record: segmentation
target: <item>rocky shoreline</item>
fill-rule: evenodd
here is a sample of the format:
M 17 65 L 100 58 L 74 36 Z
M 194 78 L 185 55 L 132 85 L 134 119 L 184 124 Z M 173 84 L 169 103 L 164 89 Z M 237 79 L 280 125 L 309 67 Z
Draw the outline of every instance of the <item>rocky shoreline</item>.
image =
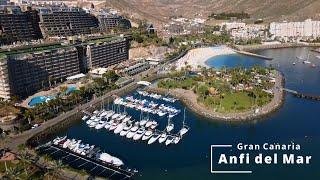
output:
M 161 94 L 168 94 L 182 101 L 190 110 L 199 115 L 210 119 L 217 120 L 234 122 L 238 122 L 258 119 L 268 115 L 273 112 L 280 108 L 283 103 L 284 99 L 284 93 L 283 89 L 284 83 L 284 78 L 281 73 L 277 71 L 276 74 L 276 81 L 274 89 L 274 97 L 271 102 L 270 102 L 264 106 L 259 108 L 259 112 L 256 113 L 255 110 L 253 110 L 242 112 L 223 113 L 215 112 L 207 108 L 203 105 L 197 102 L 197 95 L 193 93 L 193 92 L 189 90 L 179 89 L 168 90 L 159 88 L 152 87 L 148 87 L 146 91 L 155 92 Z

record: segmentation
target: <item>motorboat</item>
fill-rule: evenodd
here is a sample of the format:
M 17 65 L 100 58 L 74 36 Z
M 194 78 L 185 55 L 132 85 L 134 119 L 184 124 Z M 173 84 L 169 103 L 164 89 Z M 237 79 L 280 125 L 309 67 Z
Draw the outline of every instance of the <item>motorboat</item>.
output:
M 115 119 L 119 117 L 121 114 L 116 113 L 112 115 L 111 119 Z
M 163 116 L 166 115 L 166 112 L 163 111 L 159 111 L 158 114 L 161 118 Z
M 131 116 L 126 116 L 123 120 L 122 122 L 128 122 L 131 118 Z
M 86 115 L 85 114 L 82 118 L 83 121 L 88 120 L 90 117 Z
M 106 123 L 105 128 L 105 129 L 109 130 L 114 121 L 115 120 L 110 120 L 110 121 Z
M 137 140 L 141 139 L 144 134 L 145 134 L 146 130 L 144 128 L 140 128 L 136 133 L 135 135 L 134 133 L 133 140 Z
M 161 134 L 155 133 L 154 133 L 148 141 L 148 144 L 151 144 L 158 140 L 160 138 Z
M 104 128 L 107 123 L 107 121 L 100 121 L 95 127 L 95 129 L 99 129 L 98 130 L 103 128 L 103 126 Z
M 174 136 L 170 135 L 169 134 L 165 142 L 166 147 L 167 146 L 171 144 L 171 142 L 172 144 L 175 138 Z
M 128 134 L 128 133 L 132 127 L 132 124 L 128 124 L 130 125 L 126 125 L 120 133 L 120 136 L 124 136 Z
M 122 161 L 118 158 L 114 157 L 107 153 L 102 153 L 100 154 L 99 154 L 97 158 L 102 161 L 105 162 L 112 164 L 118 167 L 124 165 L 123 161 Z
M 140 126 L 145 126 L 148 121 L 148 119 L 142 119 L 139 123 Z
M 146 128 L 148 128 L 152 126 L 154 124 L 159 124 L 154 120 L 150 121 L 148 121 L 145 125 Z
M 64 141 L 67 137 L 68 136 L 64 136 L 62 137 L 58 137 L 53 140 L 53 144 L 57 145 L 62 141 Z
M 311 62 L 307 60 L 304 60 L 303 63 L 306 64 L 310 64 Z
M 173 141 L 174 144 L 178 144 L 181 139 L 181 137 L 179 136 L 175 136 L 174 140 Z
M 167 132 L 163 132 L 159 138 L 158 140 L 160 144 L 161 143 L 164 142 L 167 138 L 168 137 L 166 133 Z
M 124 128 L 125 127 L 125 123 L 120 123 L 116 128 L 114 131 L 115 134 L 119 134 Z
M 108 119 L 114 115 L 116 113 L 114 111 L 110 111 L 105 117 Z
M 114 121 L 109 129 L 109 131 L 114 131 L 120 123 L 119 121 L 115 121 L 115 123 Z
M 135 134 L 139 128 L 136 124 L 135 126 L 131 128 L 129 132 L 127 133 L 126 137 L 128 138 L 132 138 Z
M 153 133 L 151 130 L 147 130 L 149 131 L 146 131 L 144 135 L 142 137 L 143 142 L 145 140 L 147 140 L 152 137 Z

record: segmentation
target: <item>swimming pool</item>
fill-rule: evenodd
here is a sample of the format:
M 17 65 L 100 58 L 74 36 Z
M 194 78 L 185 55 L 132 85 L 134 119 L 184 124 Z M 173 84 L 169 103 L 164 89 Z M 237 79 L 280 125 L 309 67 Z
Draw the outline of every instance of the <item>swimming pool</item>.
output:
M 33 98 L 32 98 L 28 104 L 31 108 L 32 107 L 36 105 L 36 104 L 40 104 L 46 102 L 55 98 L 54 96 L 37 96 Z
M 75 91 L 76 90 L 78 89 L 74 86 L 69 86 L 65 93 L 68 94 L 69 94 Z

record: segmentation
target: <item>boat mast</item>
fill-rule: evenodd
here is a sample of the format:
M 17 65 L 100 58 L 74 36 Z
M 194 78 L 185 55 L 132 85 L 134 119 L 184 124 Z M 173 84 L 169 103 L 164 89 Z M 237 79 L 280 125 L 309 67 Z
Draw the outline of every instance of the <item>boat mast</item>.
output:
M 186 108 L 184 108 L 184 115 L 183 124 L 183 128 L 185 125 L 185 112 Z

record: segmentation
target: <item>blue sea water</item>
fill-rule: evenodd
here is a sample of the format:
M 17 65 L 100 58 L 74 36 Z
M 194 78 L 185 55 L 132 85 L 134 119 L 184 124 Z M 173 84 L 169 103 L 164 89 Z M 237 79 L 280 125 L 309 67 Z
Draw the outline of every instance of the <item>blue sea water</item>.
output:
M 199 179 L 203 180 L 212 179 L 242 179 L 246 180 L 257 179 L 278 179 L 282 178 L 289 179 L 320 179 L 320 174 L 319 170 L 320 164 L 320 133 L 319 129 L 320 125 L 320 120 L 318 111 L 320 107 L 320 102 L 309 100 L 296 98 L 289 94 L 286 94 L 284 104 L 279 110 L 267 117 L 244 123 L 234 123 L 222 122 L 205 119 L 194 114 L 188 110 L 186 112 L 186 122 L 191 128 L 190 132 L 183 138 L 179 144 L 166 147 L 165 145 L 156 143 L 148 146 L 145 142 L 129 140 L 104 130 L 89 129 L 83 121 L 59 133 L 68 135 L 68 136 L 80 139 L 87 143 L 94 144 L 123 160 L 127 166 L 136 168 L 140 170 L 139 174 L 134 178 L 143 180 L 184 179 Z M 241 142 L 249 144 L 276 143 L 292 144 L 290 143 L 301 144 L 301 150 L 294 154 L 312 155 L 311 165 L 256 165 L 252 164 L 244 167 L 235 167 L 253 170 L 253 174 L 214 174 L 210 173 L 210 145 L 215 144 L 230 144 L 234 146 Z M 285 87 L 303 92 L 320 95 L 320 69 L 319 64 L 320 60 L 316 58 L 316 54 L 312 53 L 309 60 L 318 66 L 313 68 L 297 60 L 295 56 L 305 56 L 310 50 L 306 48 L 292 48 L 288 49 L 279 49 L 258 51 L 257 53 L 263 55 L 273 58 L 272 62 L 241 55 L 232 55 L 220 56 L 209 59 L 206 63 L 210 66 L 220 68 L 224 66 L 231 67 L 241 65 L 245 67 L 249 67 L 257 64 L 265 66 L 273 66 L 284 74 L 286 80 Z M 173 119 L 176 126 L 175 131 L 179 130 L 183 117 L 183 113 L 181 113 Z M 161 118 L 150 116 L 156 118 L 160 124 L 160 129 L 164 128 L 167 121 L 165 117 Z M 134 110 L 126 109 L 126 111 L 136 119 L 139 119 L 140 113 Z M 180 102 L 176 102 L 174 106 L 183 110 L 184 106 Z M 135 92 L 130 94 L 139 97 Z M 291 64 L 296 61 L 296 66 Z

